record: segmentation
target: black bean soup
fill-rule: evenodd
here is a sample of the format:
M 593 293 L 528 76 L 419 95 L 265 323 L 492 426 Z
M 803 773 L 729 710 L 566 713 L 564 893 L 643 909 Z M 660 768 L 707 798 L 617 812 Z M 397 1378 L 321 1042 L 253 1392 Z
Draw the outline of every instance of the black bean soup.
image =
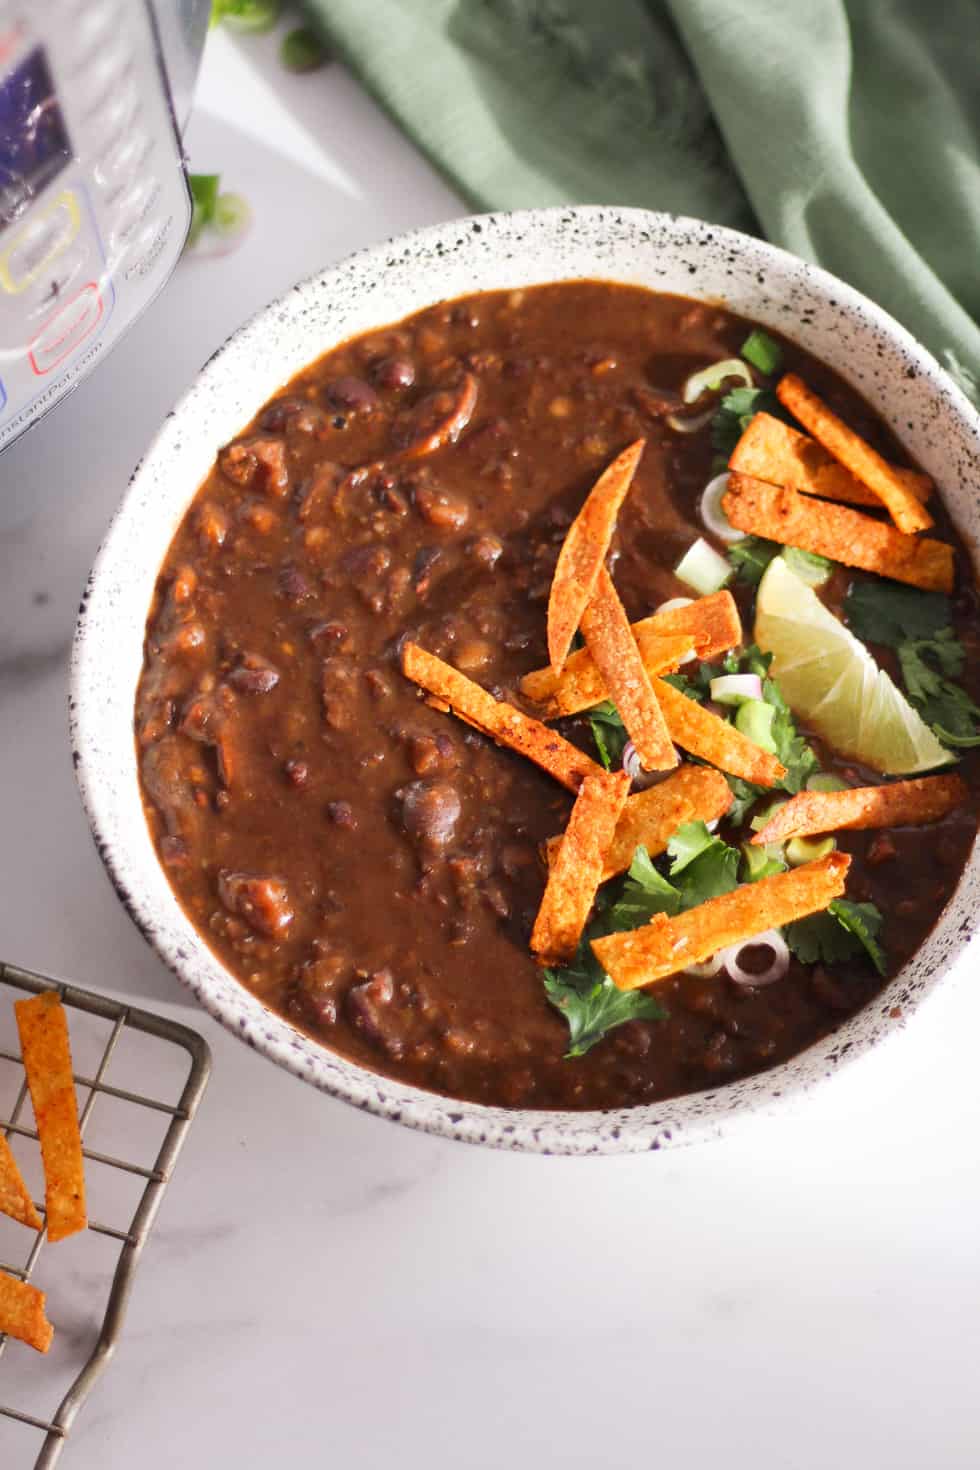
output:
M 546 879 L 539 846 L 566 823 L 572 797 L 531 764 L 424 701 L 400 671 L 398 650 L 407 636 L 518 706 L 520 676 L 546 664 L 545 609 L 558 549 L 587 492 L 611 458 L 640 436 L 648 445 L 618 523 L 609 566 L 631 619 L 688 590 L 671 571 L 702 527 L 697 507 L 716 468 L 709 424 L 685 434 L 670 425 L 684 380 L 701 366 L 737 354 L 752 325 L 718 307 L 601 281 L 483 294 L 441 305 L 342 345 L 298 374 L 219 455 L 169 548 L 156 588 L 136 709 L 137 744 L 147 815 L 162 863 L 191 921 L 245 987 L 300 1028 L 368 1067 L 437 1092 L 488 1103 L 535 1108 L 625 1107 L 721 1083 L 788 1059 L 864 1005 L 885 982 L 861 959 L 834 966 L 793 962 L 781 982 L 759 990 L 716 976 L 677 975 L 655 987 L 667 1019 L 628 1021 L 583 1056 L 567 1059 L 568 1026 L 547 999 L 527 942 Z M 853 856 L 847 894 L 880 907 L 891 973 L 920 946 L 955 888 L 975 838 L 975 814 L 963 810 L 928 828 L 841 833 L 839 846 Z M 892 461 L 907 462 L 872 410 L 824 366 L 787 341 L 783 360 Z M 956 633 L 974 652 L 980 631 L 968 560 L 940 506 L 937 533 L 957 546 Z M 877 782 L 814 742 L 825 770 Z M 820 595 L 838 611 L 850 576 L 839 568 Z M 587 719 L 563 721 L 564 734 L 594 755 Z M 968 751 L 959 768 L 975 783 L 977 762 Z M 753 589 L 733 589 L 750 615 Z

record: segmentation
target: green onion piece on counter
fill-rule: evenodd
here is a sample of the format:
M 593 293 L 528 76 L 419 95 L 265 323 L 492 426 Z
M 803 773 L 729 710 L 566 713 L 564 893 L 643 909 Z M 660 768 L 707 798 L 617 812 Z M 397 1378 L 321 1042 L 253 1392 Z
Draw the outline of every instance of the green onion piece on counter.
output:
M 793 868 L 826 856 L 836 849 L 836 840 L 832 835 L 821 838 L 809 837 L 794 837 L 785 844 L 785 855 L 787 861 Z
M 280 59 L 283 66 L 293 72 L 306 72 L 315 70 L 323 66 L 329 59 L 329 51 L 317 35 L 310 28 L 300 27 L 290 31 L 283 39 L 280 48 Z
M 258 34 L 271 30 L 279 20 L 282 10 L 281 0 L 213 0 L 211 15 L 211 26 L 222 23 L 229 29 L 242 34 Z
M 192 200 L 192 216 L 186 244 L 190 248 L 196 243 L 204 229 L 213 221 L 220 183 L 220 174 L 189 174 L 188 179 Z
M 773 754 L 778 754 L 772 730 L 774 716 L 776 712 L 773 706 L 761 700 L 745 699 L 738 707 L 734 721 L 735 727 L 745 736 L 763 749 Z
M 250 206 L 242 195 L 229 192 L 220 194 L 216 202 L 211 227 L 224 241 L 227 246 L 237 242 L 245 235 L 251 224 L 252 214 Z
M 808 791 L 826 793 L 841 791 L 850 789 L 845 781 L 830 773 L 817 773 L 808 778 L 805 784 Z
M 704 538 L 699 538 L 687 551 L 675 568 L 675 576 L 702 596 L 721 590 L 731 578 L 734 570 L 727 559 L 719 554 Z
M 782 351 L 779 345 L 763 331 L 755 329 L 750 334 L 741 348 L 742 357 L 764 374 L 771 375 L 779 369 L 782 359 Z

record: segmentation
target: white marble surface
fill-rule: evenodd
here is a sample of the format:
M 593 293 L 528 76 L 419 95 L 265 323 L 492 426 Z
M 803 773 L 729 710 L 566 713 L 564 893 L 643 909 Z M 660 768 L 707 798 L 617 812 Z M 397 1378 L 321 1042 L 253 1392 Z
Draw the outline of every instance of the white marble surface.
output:
M 235 42 L 213 38 L 188 143 L 194 167 L 221 172 L 255 204 L 256 229 L 239 254 L 222 263 L 184 262 L 162 297 L 106 363 L 54 417 L 0 460 L 0 494 L 39 495 L 55 486 L 54 505 L 0 541 L 0 954 L 142 1003 L 200 1028 L 214 1048 L 214 1078 L 144 1261 L 119 1354 L 79 1421 L 62 1463 L 80 1470 L 298 1464 L 443 1470 L 660 1464 L 705 1470 L 725 1459 L 739 1470 L 824 1470 L 828 1465 L 973 1470 L 980 1461 L 976 1368 L 980 1343 L 979 995 L 972 962 L 888 1049 L 844 1073 L 813 1100 L 726 1143 L 644 1158 L 576 1161 L 500 1156 L 412 1134 L 323 1098 L 243 1049 L 194 1008 L 132 928 L 100 870 L 74 791 L 65 730 L 66 657 L 75 604 L 102 529 L 153 429 L 205 357 L 245 315 L 299 276 L 385 234 L 459 212 L 458 202 L 340 69 L 300 80 L 277 72 L 270 41 Z M 20 1391 L 36 1406 L 77 1367 L 90 1341 L 109 1254 L 81 1239 L 49 1253 L 42 1271 L 61 1345 L 45 1363 L 14 1346 L 0 1363 L 0 1402 Z M 0 1421 L 2 1470 L 31 1464 L 32 1436 Z M 121 1122 L 116 1147 L 146 1148 Z

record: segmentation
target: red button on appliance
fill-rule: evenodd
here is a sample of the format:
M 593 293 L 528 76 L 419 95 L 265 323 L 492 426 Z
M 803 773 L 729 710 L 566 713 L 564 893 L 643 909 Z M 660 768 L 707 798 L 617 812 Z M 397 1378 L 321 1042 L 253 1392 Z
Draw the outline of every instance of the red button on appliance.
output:
M 52 316 L 47 321 L 29 345 L 29 359 L 33 372 L 40 376 L 50 371 L 66 358 L 93 330 L 103 314 L 103 302 L 97 283 L 90 282 Z

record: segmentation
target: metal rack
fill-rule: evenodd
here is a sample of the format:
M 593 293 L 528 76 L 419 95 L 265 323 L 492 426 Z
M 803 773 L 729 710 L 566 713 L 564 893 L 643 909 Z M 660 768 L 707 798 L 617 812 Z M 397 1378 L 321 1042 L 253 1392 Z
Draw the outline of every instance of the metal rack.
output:
M 0 1001 L 17 999 L 16 993 L 56 989 L 68 1011 L 82 1012 L 107 1023 L 108 1035 L 91 1076 L 75 1076 L 80 1095 L 80 1123 L 84 1137 L 98 1096 L 114 1099 L 125 1106 L 170 1115 L 165 1134 L 152 1163 L 135 1162 L 83 1147 L 85 1159 L 145 1181 L 133 1214 L 124 1228 L 99 1220 L 100 1193 L 93 1169 L 87 1169 L 90 1217 L 86 1237 L 103 1237 L 121 1246 L 111 1277 L 101 1329 L 87 1360 L 50 1416 L 29 1413 L 5 1403 L 2 1361 L 8 1338 L 0 1334 L 0 1424 L 11 1419 L 43 1436 L 35 1463 L 36 1470 L 47 1470 L 56 1463 L 75 1418 L 111 1358 L 119 1338 L 137 1266 L 185 1138 L 207 1084 L 210 1068 L 210 1051 L 204 1039 L 190 1029 L 147 1012 L 10 965 L 0 964 Z M 168 1101 L 110 1085 L 106 1078 L 121 1038 L 125 1032 L 145 1034 L 185 1051 L 188 1064 L 177 1099 Z M 21 1121 L 28 1098 L 27 1080 L 23 1076 L 9 1117 L 4 1117 L 0 1100 L 0 1127 L 6 1135 L 37 1139 L 36 1130 Z M 33 1273 L 45 1241 L 44 1229 L 35 1234 L 23 1264 L 0 1261 L 0 1269 L 27 1281 Z M 19 1054 L 0 1046 L 0 1061 L 21 1066 Z M 48 1308 L 57 1326 L 58 1301 L 51 1297 Z M 45 1360 L 39 1360 L 39 1373 L 43 1373 Z M 43 1203 L 36 1205 L 43 1219 Z

